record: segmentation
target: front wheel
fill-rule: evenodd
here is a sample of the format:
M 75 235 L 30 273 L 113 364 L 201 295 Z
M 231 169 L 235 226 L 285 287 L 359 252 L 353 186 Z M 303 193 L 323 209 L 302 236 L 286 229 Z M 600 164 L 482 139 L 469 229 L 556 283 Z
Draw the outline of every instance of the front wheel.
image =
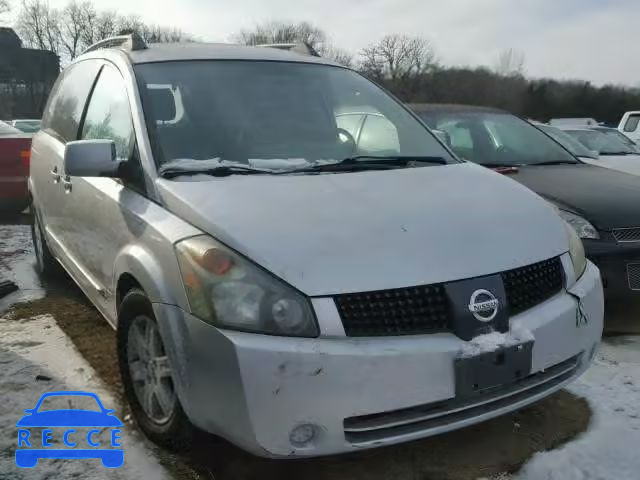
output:
M 145 293 L 139 289 L 132 289 L 125 295 L 120 306 L 118 318 L 118 355 L 120 371 L 125 392 L 134 417 L 143 432 L 156 443 L 174 448 L 183 448 L 189 444 L 193 435 L 193 428 L 180 404 L 175 391 L 172 370 L 151 304 Z

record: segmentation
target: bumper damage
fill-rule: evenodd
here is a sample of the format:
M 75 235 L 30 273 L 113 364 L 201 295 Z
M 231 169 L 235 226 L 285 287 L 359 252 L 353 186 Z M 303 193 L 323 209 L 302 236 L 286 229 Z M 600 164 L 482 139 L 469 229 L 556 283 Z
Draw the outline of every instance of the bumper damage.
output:
M 524 372 L 521 380 L 493 390 L 486 395 L 467 398 L 456 397 L 455 361 L 469 343 L 447 333 L 406 337 L 358 338 L 326 335 L 315 339 L 287 338 L 219 330 L 173 306 L 153 304 L 174 367 L 176 388 L 183 407 L 194 424 L 258 455 L 272 457 L 311 456 L 334 454 L 407 441 L 461 428 L 520 408 L 553 393 L 587 369 L 601 335 L 603 323 L 603 302 L 600 273 L 590 262 L 586 271 L 569 293 L 565 291 L 510 320 L 511 331 L 528 331 L 533 339 L 528 372 Z M 578 315 L 578 297 L 585 317 Z

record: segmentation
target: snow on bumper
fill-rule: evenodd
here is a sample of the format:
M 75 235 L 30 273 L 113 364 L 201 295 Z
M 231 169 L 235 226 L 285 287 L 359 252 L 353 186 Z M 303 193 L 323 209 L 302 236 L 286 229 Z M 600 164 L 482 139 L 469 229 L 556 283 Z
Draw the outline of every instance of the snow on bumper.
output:
M 588 322 L 577 322 L 577 299 L 565 291 L 538 306 L 511 319 L 511 331 L 528 331 L 534 338 L 531 368 L 531 381 L 542 385 L 466 410 L 467 415 L 454 414 L 442 417 L 436 422 L 407 424 L 407 419 L 417 407 L 446 402 L 460 409 L 455 403 L 454 361 L 469 344 L 450 334 L 368 339 L 341 337 L 309 339 L 288 338 L 219 330 L 172 306 L 154 304 L 164 338 L 171 338 L 168 348 L 175 370 L 178 394 L 189 417 L 199 427 L 221 436 L 258 455 L 275 457 L 326 455 L 415 439 L 466 426 L 522 407 L 555 391 L 586 370 L 602 333 L 603 311 L 602 286 L 597 268 L 589 262 L 586 272 L 570 290 L 580 297 Z M 399 427 L 379 429 L 380 435 L 364 435 L 362 442 L 351 439 L 346 427 L 353 418 L 362 419 L 360 426 L 378 421 L 379 414 L 388 415 L 389 425 Z M 301 446 L 292 441 L 291 431 L 302 425 L 307 432 L 311 424 L 314 438 Z M 565 376 L 558 374 L 548 383 L 535 380 L 550 374 L 561 365 Z

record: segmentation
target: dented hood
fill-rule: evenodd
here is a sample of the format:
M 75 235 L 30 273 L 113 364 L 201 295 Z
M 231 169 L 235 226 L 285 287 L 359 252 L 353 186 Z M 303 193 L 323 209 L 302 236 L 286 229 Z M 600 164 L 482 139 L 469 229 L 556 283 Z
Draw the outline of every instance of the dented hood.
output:
M 499 174 L 469 163 L 442 166 L 320 175 L 240 175 L 218 178 L 202 175 L 156 180 L 161 199 L 170 211 L 254 261 L 308 295 L 315 296 L 403 287 L 449 281 L 491 274 L 543 260 L 567 252 L 568 243 L 565 225 L 547 203 L 527 188 Z

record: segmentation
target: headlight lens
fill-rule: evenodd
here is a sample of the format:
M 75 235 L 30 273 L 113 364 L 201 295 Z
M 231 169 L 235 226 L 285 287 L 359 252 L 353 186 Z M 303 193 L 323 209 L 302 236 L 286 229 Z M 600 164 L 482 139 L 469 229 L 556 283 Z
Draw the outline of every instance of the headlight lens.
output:
M 558 209 L 559 214 L 575 231 L 580 238 L 585 239 L 599 239 L 600 237 L 598 232 L 592 224 L 582 217 L 571 212 L 564 210 Z
M 220 327 L 278 335 L 313 337 L 318 336 L 318 330 L 309 301 L 302 295 L 281 281 L 207 236 L 199 236 L 184 240 L 176 244 L 176 251 L 183 281 L 192 313 L 207 322 Z
M 573 265 L 576 281 L 584 273 L 587 263 L 583 244 L 573 227 L 567 224 L 567 230 L 569 238 L 569 252 Z

